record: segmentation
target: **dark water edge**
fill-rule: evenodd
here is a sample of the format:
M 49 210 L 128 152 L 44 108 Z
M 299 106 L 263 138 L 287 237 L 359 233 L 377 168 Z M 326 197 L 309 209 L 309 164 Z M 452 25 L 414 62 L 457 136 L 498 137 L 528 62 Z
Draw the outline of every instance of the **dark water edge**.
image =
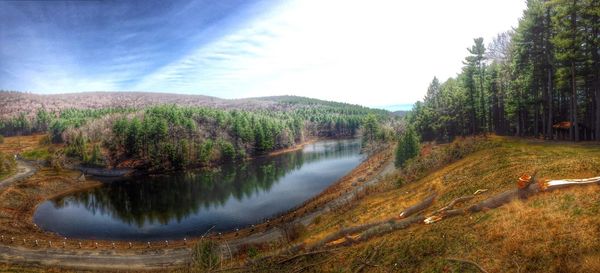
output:
M 198 236 L 214 226 L 213 231 L 228 231 L 255 224 L 294 208 L 317 195 L 360 164 L 365 157 L 360 154 L 360 140 L 324 140 L 306 145 L 303 149 L 270 157 L 258 158 L 247 162 L 222 166 L 216 170 L 203 170 L 157 175 L 136 176 L 119 179 L 95 188 L 62 196 L 40 204 L 34 214 L 34 221 L 39 227 L 71 238 L 117 240 L 159 240 Z

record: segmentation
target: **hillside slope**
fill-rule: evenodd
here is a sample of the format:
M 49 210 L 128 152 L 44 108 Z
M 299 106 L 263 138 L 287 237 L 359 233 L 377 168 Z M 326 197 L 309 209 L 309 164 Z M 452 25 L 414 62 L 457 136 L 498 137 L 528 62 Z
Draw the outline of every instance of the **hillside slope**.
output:
M 334 248 L 330 252 L 312 255 L 299 263 L 289 263 L 282 266 L 264 263 L 261 269 L 289 271 L 312 264 L 314 272 L 479 272 L 475 266 L 466 262 L 452 261 L 453 258 L 475 262 L 489 272 L 600 272 L 600 187 L 594 185 L 573 188 L 538 194 L 524 201 L 517 200 L 499 208 L 450 218 L 431 224 L 415 224 L 405 229 L 397 230 L 348 247 Z M 516 187 L 517 178 L 523 173 L 537 173 L 538 177 L 551 179 L 592 177 L 600 175 L 600 145 L 551 142 L 494 137 L 485 141 L 481 150 L 432 172 L 413 182 L 398 186 L 398 175 L 391 176 L 363 198 L 341 210 L 334 211 L 307 227 L 308 231 L 301 240 L 309 245 L 343 228 L 352 227 L 396 217 L 406 208 L 420 202 L 434 189 L 439 195 L 431 207 L 424 211 L 425 217 L 445 206 L 456 197 L 472 194 L 478 190 L 488 190 L 473 199 L 457 206 L 464 207 Z M 426 158 L 440 155 L 435 151 L 438 147 L 422 156 Z M 337 242 L 339 246 L 352 242 L 352 236 Z
M 32 109 L 44 109 L 49 112 L 59 112 L 64 109 L 86 109 L 119 108 L 143 108 L 151 106 L 167 104 L 176 104 L 180 106 L 209 107 L 213 108 L 245 110 L 264 109 L 282 110 L 310 106 L 328 106 L 332 107 L 347 106 L 353 106 L 348 104 L 295 96 L 278 96 L 235 99 L 224 99 L 210 96 L 151 92 L 91 92 L 56 94 L 40 94 L 17 92 L 0 91 L 0 120 L 15 117 L 21 113 L 25 113 L 32 118 L 36 113 Z

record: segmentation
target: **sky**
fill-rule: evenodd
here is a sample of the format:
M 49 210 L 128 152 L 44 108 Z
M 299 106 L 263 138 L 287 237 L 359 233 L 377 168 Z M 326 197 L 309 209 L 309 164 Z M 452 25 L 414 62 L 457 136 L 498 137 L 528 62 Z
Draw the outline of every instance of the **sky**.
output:
M 443 80 L 460 73 L 463 60 L 475 37 L 483 37 L 486 44 L 498 34 L 516 26 L 525 6 L 525 0 L 416 0 L 412 1 L 390 0 L 228 0 L 168 1 L 39 0 L 35 1 L 0 1 L 0 90 L 12 90 L 46 94 L 91 91 L 142 91 L 208 95 L 223 98 L 239 98 L 281 95 L 296 95 L 390 109 L 407 109 L 424 95 L 434 75 Z

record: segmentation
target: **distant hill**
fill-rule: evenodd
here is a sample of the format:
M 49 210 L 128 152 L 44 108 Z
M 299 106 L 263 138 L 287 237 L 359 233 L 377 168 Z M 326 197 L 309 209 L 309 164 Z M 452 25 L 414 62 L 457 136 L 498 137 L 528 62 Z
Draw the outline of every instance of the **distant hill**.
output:
M 400 111 L 409 111 L 413 108 L 413 104 L 394 104 L 390 105 L 381 105 L 376 108 L 384 109 L 391 112 Z
M 282 96 L 274 96 L 262 97 L 250 98 L 255 100 L 262 101 L 274 102 L 292 105 L 318 105 L 341 106 L 347 106 L 349 105 L 367 108 L 363 106 L 346 103 L 333 101 L 329 101 L 311 98 L 298 96 L 288 95 L 284 95 Z
M 393 115 L 400 117 L 403 117 L 407 115 L 410 111 L 403 111 L 399 110 L 401 111 L 396 111 L 392 112 L 392 116 Z
M 0 118 L 10 118 L 24 112 L 31 116 L 35 114 L 35 110 L 44 108 L 51 112 L 57 112 L 63 109 L 73 108 L 78 109 L 97 109 L 110 107 L 117 108 L 141 108 L 149 106 L 164 104 L 176 104 L 182 106 L 200 106 L 225 109 L 240 109 L 244 110 L 261 109 L 293 109 L 298 107 L 327 106 L 342 106 L 351 104 L 295 96 L 278 96 L 236 99 L 223 99 L 215 97 L 200 95 L 190 95 L 166 93 L 142 92 L 90 92 L 42 95 L 29 93 L 0 91 Z
M 213 97 L 194 95 L 186 95 L 159 93 L 137 92 L 93 92 L 43 95 L 39 94 L 16 92 L 0 92 L 0 117 L 8 117 L 16 115 L 22 112 L 36 112 L 34 110 L 44 108 L 48 111 L 54 112 L 63 109 L 71 108 L 82 109 L 95 109 L 111 107 L 117 108 L 132 107 L 141 107 L 160 104 L 174 104 L 187 105 L 210 106 L 222 106 L 227 101 Z

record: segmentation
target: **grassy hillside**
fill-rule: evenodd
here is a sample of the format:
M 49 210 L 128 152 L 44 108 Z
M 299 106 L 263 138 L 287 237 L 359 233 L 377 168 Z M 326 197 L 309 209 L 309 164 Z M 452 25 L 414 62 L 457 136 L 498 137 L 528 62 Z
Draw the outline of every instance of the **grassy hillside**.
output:
M 417 224 L 403 230 L 399 230 L 347 247 L 338 248 L 327 253 L 313 255 L 303 260 L 279 265 L 264 263 L 258 267 L 265 271 L 294 270 L 313 263 L 313 272 L 478 272 L 476 267 L 467 263 L 447 260 L 453 258 L 475 261 L 489 272 L 600 272 L 600 187 L 588 186 L 539 194 L 525 201 L 516 201 L 496 209 L 446 219 L 429 225 Z M 431 170 L 421 178 L 401 185 L 397 183 L 400 173 L 387 177 L 386 181 L 370 191 L 368 195 L 343 209 L 324 215 L 310 225 L 301 240 L 310 244 L 344 227 L 350 227 L 398 216 L 405 208 L 419 202 L 433 189 L 438 192 L 438 197 L 432 206 L 423 212 L 425 216 L 447 204 L 456 197 L 471 194 L 480 189 L 488 190 L 462 206 L 468 205 L 515 187 L 517 179 L 522 173 L 537 173 L 538 177 L 551 179 L 592 177 L 600 175 L 600 144 L 577 144 L 493 137 L 479 144 L 479 150 L 443 167 Z M 426 150 L 420 157 L 425 162 L 432 161 L 431 157 L 441 155 L 435 151 L 453 152 L 457 150 L 443 147 L 434 147 Z

